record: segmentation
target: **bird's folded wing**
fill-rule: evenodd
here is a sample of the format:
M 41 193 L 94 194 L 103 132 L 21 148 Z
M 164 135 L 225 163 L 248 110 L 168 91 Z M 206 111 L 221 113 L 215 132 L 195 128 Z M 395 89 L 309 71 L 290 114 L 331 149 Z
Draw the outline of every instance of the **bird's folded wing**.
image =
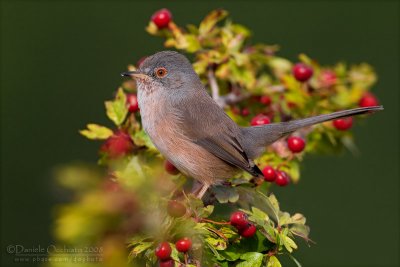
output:
M 181 129 L 185 135 L 195 143 L 202 147 L 214 155 L 230 164 L 235 166 L 248 172 L 254 176 L 262 175 L 262 173 L 256 165 L 248 158 L 241 142 L 240 129 L 212 99 L 208 95 L 204 96 L 200 95 L 191 101 L 186 102 L 179 106 L 179 111 L 182 112 L 180 117 L 181 125 Z

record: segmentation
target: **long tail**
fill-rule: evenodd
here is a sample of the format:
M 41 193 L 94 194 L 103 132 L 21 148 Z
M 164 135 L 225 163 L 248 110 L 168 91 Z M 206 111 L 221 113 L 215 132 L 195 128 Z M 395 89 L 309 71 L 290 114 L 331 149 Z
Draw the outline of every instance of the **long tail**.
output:
M 281 138 L 301 128 L 328 121 L 346 117 L 368 113 L 383 110 L 383 106 L 374 106 L 372 107 L 357 108 L 353 109 L 340 111 L 329 114 L 320 115 L 302 119 L 279 123 L 274 123 L 261 126 L 257 126 L 242 128 L 243 140 L 246 152 L 250 158 L 256 158 L 262 153 L 264 148 Z

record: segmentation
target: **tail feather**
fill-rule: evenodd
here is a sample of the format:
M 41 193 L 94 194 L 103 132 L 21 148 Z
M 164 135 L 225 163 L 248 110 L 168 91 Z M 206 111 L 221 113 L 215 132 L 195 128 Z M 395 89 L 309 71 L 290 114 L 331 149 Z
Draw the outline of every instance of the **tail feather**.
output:
M 372 107 L 366 107 L 340 111 L 328 114 L 320 115 L 302 119 L 279 123 L 274 123 L 261 126 L 258 126 L 242 128 L 243 140 L 247 156 L 253 159 L 259 156 L 263 152 L 264 148 L 281 138 L 301 128 L 311 126 L 315 124 L 346 117 L 368 113 L 383 110 L 383 106 L 374 106 Z

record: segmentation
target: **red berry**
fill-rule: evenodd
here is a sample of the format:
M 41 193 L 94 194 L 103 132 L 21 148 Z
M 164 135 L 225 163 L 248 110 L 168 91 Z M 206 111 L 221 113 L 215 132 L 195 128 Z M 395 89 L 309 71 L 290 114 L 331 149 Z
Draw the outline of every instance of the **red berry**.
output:
M 266 166 L 262 171 L 262 172 L 264 176 L 264 180 L 267 181 L 271 182 L 275 181 L 276 177 L 276 171 L 270 166 Z
M 304 150 L 305 146 L 305 141 L 301 138 L 296 136 L 292 136 L 288 138 L 287 143 L 289 149 L 294 153 L 298 153 Z
M 129 112 L 135 112 L 139 110 L 138 100 L 136 94 L 127 94 L 127 104 Z
M 334 85 L 337 81 L 337 77 L 335 72 L 331 70 L 325 70 L 323 71 L 322 71 L 319 78 L 322 84 L 322 86 L 328 87 Z
M 336 129 L 343 131 L 347 130 L 351 128 L 353 123 L 353 119 L 352 117 L 348 117 L 346 118 L 338 119 L 333 121 L 333 124 Z
M 234 105 L 231 109 L 232 113 L 236 115 L 239 115 L 240 113 L 241 112 L 239 107 L 235 106 Z
M 313 69 L 309 66 L 305 64 L 301 63 L 297 63 L 293 68 L 292 73 L 293 71 L 293 74 L 296 79 L 297 80 L 303 82 L 309 80 L 313 74 Z
M 230 221 L 231 225 L 237 228 L 238 229 L 243 229 L 247 227 L 248 223 L 247 216 L 244 212 L 240 211 L 235 211 L 237 212 L 232 213 L 230 217 Z
M 122 131 L 117 131 L 110 137 L 109 137 L 101 147 L 100 151 L 101 151 L 108 154 L 110 158 L 117 158 L 125 155 L 131 151 L 133 149 L 134 145 L 130 137 L 126 132 Z
M 180 252 L 187 253 L 185 252 L 189 251 L 192 245 L 192 243 L 191 239 L 185 237 L 179 240 L 175 243 L 176 249 Z
M 172 163 L 167 160 L 164 163 L 164 167 L 167 172 L 172 175 L 176 175 L 180 172 Z
M 251 121 L 251 125 L 254 126 L 269 124 L 270 122 L 270 118 L 263 114 L 259 114 L 254 117 L 253 117 Z
M 167 242 L 163 242 L 159 244 L 155 251 L 155 254 L 158 259 L 162 260 L 166 260 L 170 259 L 170 257 L 172 250 L 170 244 Z
M 108 179 L 104 181 L 103 185 L 103 189 L 108 192 L 117 192 L 122 190 L 120 189 L 122 189 L 120 184 L 114 180 L 110 179 Z
M 297 107 L 297 104 L 295 102 L 289 101 L 288 100 L 287 105 L 289 109 L 293 109 Z
M 172 19 L 172 15 L 170 11 L 169 10 L 164 8 L 164 9 L 159 10 L 154 13 L 151 18 L 152 22 L 156 24 L 156 25 L 159 29 L 167 27 Z
M 360 98 L 359 105 L 361 107 L 366 107 L 375 106 L 379 105 L 379 103 L 377 99 L 374 94 L 367 92 L 369 93 L 365 93 L 361 99 Z
M 246 227 L 246 228 L 240 230 L 239 233 L 242 237 L 246 238 L 250 238 L 250 237 L 254 236 L 254 233 L 255 235 L 257 229 L 256 228 L 253 224 L 248 224 Z
M 175 200 L 170 200 L 168 203 L 167 207 L 167 211 L 170 216 L 176 218 L 181 217 L 186 214 L 186 207 L 181 203 Z
M 175 265 L 175 264 L 174 260 L 170 259 L 166 259 L 168 260 L 160 260 L 159 263 L 159 267 L 174 267 Z
M 280 186 L 285 186 L 289 184 L 290 183 L 290 179 L 287 173 L 283 171 L 276 171 L 276 176 L 275 183 Z
M 262 97 L 261 95 L 260 102 L 265 105 L 270 105 L 272 101 L 270 97 L 265 95 L 263 95 Z
M 241 112 L 242 114 L 242 116 L 247 116 L 251 113 L 250 112 L 248 108 L 243 108 Z

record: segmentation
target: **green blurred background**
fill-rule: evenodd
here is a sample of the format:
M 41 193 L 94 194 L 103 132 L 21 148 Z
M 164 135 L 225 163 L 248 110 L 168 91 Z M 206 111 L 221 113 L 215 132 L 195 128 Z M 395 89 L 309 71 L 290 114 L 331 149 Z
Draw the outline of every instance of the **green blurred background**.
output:
M 305 214 L 312 229 L 310 237 L 318 243 L 309 248 L 304 244 L 295 255 L 306 266 L 399 266 L 399 167 L 399 121 L 398 117 L 399 83 L 399 5 L 398 1 L 338 2 L 329 1 L 289 2 L 234 1 L 212 2 L 179 1 L 171 3 L 152 1 L 89 1 L 2 1 L 1 12 L 1 243 L 2 255 L 1 266 L 18 266 L 6 252 L 6 247 L 12 243 L 27 246 L 52 244 L 51 224 L 53 206 L 65 198 L 57 191 L 51 176 L 51 170 L 56 165 L 78 160 L 96 162 L 98 143 L 88 142 L 77 133 L 88 122 L 107 123 L 102 102 L 110 97 L 122 80 L 119 74 L 130 63 L 134 63 L 141 57 L 163 49 L 162 40 L 149 36 L 144 29 L 152 13 L 163 7 L 170 8 L 178 24 L 198 23 L 211 9 L 222 7 L 229 10 L 234 20 L 247 26 L 254 31 L 253 40 L 282 46 L 280 54 L 294 61 L 299 53 L 304 52 L 327 65 L 343 60 L 353 63 L 365 61 L 373 65 L 380 78 L 373 90 L 385 107 L 385 111 L 370 118 L 355 128 L 356 141 L 361 151 L 359 157 L 346 153 L 340 156 L 308 157 L 303 166 L 303 179 L 298 185 L 276 190 L 284 210 L 301 212 Z

